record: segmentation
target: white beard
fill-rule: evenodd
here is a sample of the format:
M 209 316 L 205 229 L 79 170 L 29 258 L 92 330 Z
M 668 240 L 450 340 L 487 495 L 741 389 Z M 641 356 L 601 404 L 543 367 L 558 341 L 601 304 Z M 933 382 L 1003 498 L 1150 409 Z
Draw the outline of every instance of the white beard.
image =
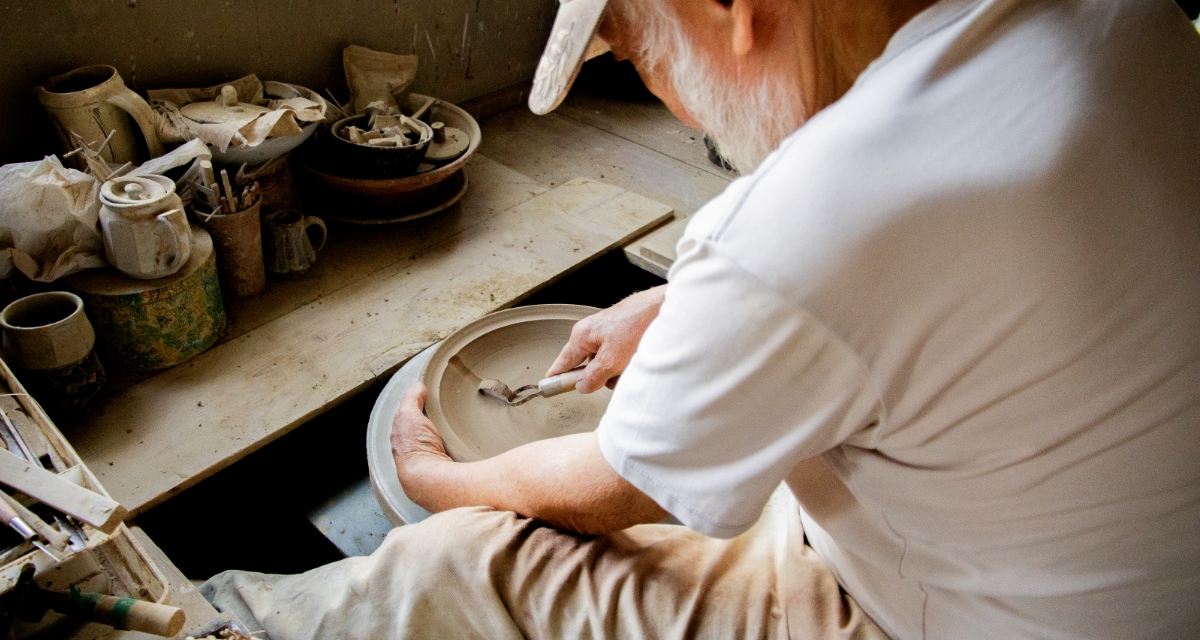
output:
M 800 98 L 783 82 L 769 78 L 750 88 L 742 88 L 735 83 L 721 80 L 710 70 L 710 66 L 685 38 L 680 38 L 683 46 L 671 64 L 671 75 L 680 103 L 687 111 L 718 144 L 721 153 L 744 175 L 753 172 L 761 162 L 807 119 Z
M 611 0 L 609 10 L 622 14 L 624 23 L 643 25 L 639 55 L 652 67 L 667 68 L 680 104 L 718 144 L 721 152 L 743 175 L 753 172 L 761 162 L 808 119 L 801 98 L 787 80 L 782 78 L 765 78 L 747 89 L 714 73 L 709 62 L 684 33 L 665 2 L 641 0 Z

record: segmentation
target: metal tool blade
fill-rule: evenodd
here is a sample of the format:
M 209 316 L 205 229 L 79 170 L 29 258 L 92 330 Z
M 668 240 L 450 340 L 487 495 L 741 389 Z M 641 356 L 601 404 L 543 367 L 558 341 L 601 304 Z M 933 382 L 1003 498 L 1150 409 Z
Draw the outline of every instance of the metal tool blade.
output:
M 45 553 L 57 562 L 61 562 L 62 558 L 59 557 L 55 554 L 46 546 L 35 538 L 31 538 L 29 542 L 38 549 Z

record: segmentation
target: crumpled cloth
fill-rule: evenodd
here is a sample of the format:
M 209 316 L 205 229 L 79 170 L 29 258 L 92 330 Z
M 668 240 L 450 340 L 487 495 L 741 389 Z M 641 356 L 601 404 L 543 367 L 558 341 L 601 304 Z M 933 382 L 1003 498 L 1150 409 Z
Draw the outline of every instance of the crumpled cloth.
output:
M 737 638 L 882 639 L 886 636 L 840 588 L 830 569 L 804 542 L 798 507 L 790 494 L 778 492 L 753 529 L 731 540 L 710 539 L 678 525 L 643 525 L 606 536 L 586 538 L 561 533 L 539 522 L 484 508 L 459 509 L 437 514 L 421 523 L 394 529 L 374 555 L 342 560 L 293 577 L 231 571 L 212 577 L 200 590 L 219 610 L 231 612 L 264 640 L 345 640 L 477 638 L 490 640 L 620 638 Z
M 376 51 L 357 45 L 350 45 L 343 50 L 343 65 L 347 83 L 351 93 L 348 107 L 356 114 L 363 114 L 370 103 L 380 101 L 391 107 L 399 107 L 395 96 L 403 94 L 416 78 L 419 58 L 415 55 L 400 55 Z
M 237 147 L 255 147 L 270 138 L 301 134 L 301 123 L 318 122 L 325 119 L 325 110 L 321 104 L 301 97 L 270 99 L 265 98 L 262 82 L 254 74 L 206 88 L 151 90 L 147 92 L 152 107 L 159 116 L 158 131 L 160 139 L 165 142 L 180 142 L 193 139 L 200 139 L 224 152 L 231 145 Z M 269 108 L 269 112 L 248 116 L 241 120 L 222 124 L 199 123 L 184 117 L 180 111 L 180 107 L 193 102 L 212 101 L 219 97 L 221 89 L 226 85 L 234 87 L 239 101 Z
M 14 267 L 33 281 L 49 282 L 84 269 L 107 266 L 102 239 L 98 230 L 100 181 L 91 175 L 64 167 L 56 156 L 48 156 L 41 161 L 9 164 L 0 167 L 0 279 L 10 277 Z

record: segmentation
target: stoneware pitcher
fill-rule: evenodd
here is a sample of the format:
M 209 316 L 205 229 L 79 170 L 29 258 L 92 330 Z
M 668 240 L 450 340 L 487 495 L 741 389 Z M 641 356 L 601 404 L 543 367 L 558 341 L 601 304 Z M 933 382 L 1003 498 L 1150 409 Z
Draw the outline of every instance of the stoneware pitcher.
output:
M 306 216 L 294 208 L 273 213 L 265 217 L 264 251 L 267 270 L 277 275 L 285 276 L 302 274 L 310 268 L 316 259 L 316 253 L 324 246 L 327 235 L 326 224 L 317 216 Z M 314 243 L 314 234 L 319 230 L 319 240 Z
M 84 311 L 83 301 L 79 296 L 66 292 L 48 292 L 31 295 L 15 301 L 0 311 L 0 329 L 4 358 L 34 397 L 54 417 L 70 415 L 82 410 L 105 382 L 105 372 L 94 350 L 96 334 Z
M 116 178 L 104 183 L 101 188 L 100 224 L 104 241 L 106 257 L 112 266 L 129 276 L 140 279 L 156 279 L 174 274 L 186 263 L 190 255 L 191 233 L 180 198 L 175 192 L 175 183 L 168 178 L 156 175 L 139 175 Z
M 156 132 L 156 116 L 147 102 L 126 86 L 116 68 L 108 65 L 93 65 L 80 68 L 47 80 L 44 86 L 37 87 L 34 92 L 54 123 L 64 154 L 75 149 L 69 134 L 74 131 L 95 149 L 112 133 L 116 132 L 102 154 L 107 161 L 119 164 L 130 162 L 139 164 L 147 159 L 130 120 L 135 122 L 151 158 L 162 155 L 163 149 Z M 71 159 L 77 168 L 83 169 L 83 159 L 77 155 Z

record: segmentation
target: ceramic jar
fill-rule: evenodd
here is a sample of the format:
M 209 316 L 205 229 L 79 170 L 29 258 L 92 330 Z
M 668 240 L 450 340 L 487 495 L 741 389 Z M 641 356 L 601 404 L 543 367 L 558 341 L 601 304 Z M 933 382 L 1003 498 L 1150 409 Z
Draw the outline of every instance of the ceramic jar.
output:
M 181 200 L 175 192 L 175 183 L 168 178 L 156 175 L 139 175 L 116 178 L 104 183 L 101 188 L 100 224 L 104 241 L 106 258 L 116 269 L 129 276 L 140 279 L 157 279 L 175 274 L 188 260 L 191 244 L 191 234 Z
M 94 350 L 95 332 L 84 312 L 83 301 L 79 296 L 65 292 L 49 292 L 28 296 L 15 301 L 0 311 L 0 330 L 4 357 L 33 396 L 54 418 L 74 414 L 83 409 L 105 382 L 105 372 Z
M 103 159 L 118 164 L 127 162 L 142 163 L 147 151 L 152 158 L 162 155 L 163 151 L 155 125 L 155 114 L 148 103 L 125 85 L 116 68 L 108 65 L 93 65 L 74 70 L 62 75 L 50 78 L 42 86 L 35 88 L 35 94 L 53 121 L 64 153 L 74 150 L 75 145 L 70 138 L 72 131 L 95 149 L 112 133 L 112 138 L 102 152 Z M 137 126 L 147 148 L 143 152 L 137 135 L 131 125 L 131 119 Z M 83 169 L 81 157 L 75 156 L 73 160 L 77 168 Z

